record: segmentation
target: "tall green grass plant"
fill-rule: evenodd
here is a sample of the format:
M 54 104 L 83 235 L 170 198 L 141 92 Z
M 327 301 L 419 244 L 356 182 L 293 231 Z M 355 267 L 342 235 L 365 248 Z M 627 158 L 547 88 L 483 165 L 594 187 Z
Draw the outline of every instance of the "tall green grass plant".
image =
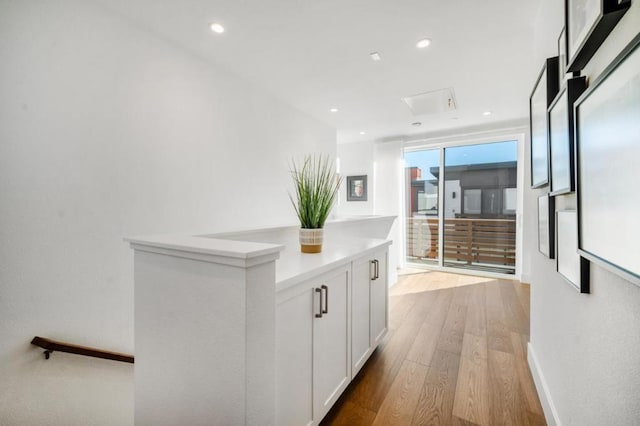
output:
M 326 220 L 336 200 L 341 180 L 335 172 L 334 162 L 327 156 L 306 156 L 301 164 L 292 161 L 290 168 L 291 175 L 294 181 L 296 196 L 288 194 L 301 224 L 301 228 L 308 229 L 316 229 L 323 228 Z

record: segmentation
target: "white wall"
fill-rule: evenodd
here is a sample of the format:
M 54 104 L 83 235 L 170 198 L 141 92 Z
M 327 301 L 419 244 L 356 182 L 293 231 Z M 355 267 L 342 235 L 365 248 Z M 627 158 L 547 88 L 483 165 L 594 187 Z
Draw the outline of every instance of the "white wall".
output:
M 389 248 L 389 258 L 390 284 L 394 284 L 397 279 L 397 268 L 405 265 L 402 233 L 404 228 L 404 214 L 402 210 L 402 204 L 404 197 L 404 173 L 403 148 L 403 141 L 397 141 L 374 144 L 374 150 L 376 183 L 375 198 L 375 214 L 388 215 L 393 215 L 397 216 L 388 236 L 393 239 L 393 243 Z
M 525 242 L 531 254 L 531 338 L 530 351 L 534 354 L 536 362 L 531 368 L 546 382 L 547 392 L 540 395 L 555 407 L 555 413 L 547 412 L 547 420 L 552 424 L 557 422 L 563 425 L 637 425 L 640 414 L 640 288 L 592 263 L 591 280 L 591 295 L 580 295 L 555 272 L 555 262 L 541 255 L 537 249 L 537 223 L 533 214 L 533 220 L 526 220 Z M 587 66 L 583 73 L 592 82 L 640 29 L 640 4 L 632 1 L 632 6 Z M 541 65 L 545 57 L 557 55 L 556 40 L 562 26 L 562 2 L 544 0 L 536 24 L 537 40 L 536 54 Z M 537 197 L 549 189 L 526 190 L 525 209 L 536 212 Z M 556 198 L 556 210 L 575 208 L 576 202 L 574 194 Z M 637 249 L 636 242 L 629 242 L 629 250 Z
M 133 423 L 132 365 L 55 353 L 48 362 L 29 342 L 34 334 L 124 352 L 134 352 L 133 319 L 132 252 L 122 240 L 122 236 L 174 232 L 213 232 L 238 228 L 291 223 L 295 218 L 286 193 L 290 186 L 288 159 L 314 152 L 335 155 L 335 130 L 286 106 L 215 65 L 206 62 L 108 12 L 79 1 L 0 2 L 0 277 L 0 424 L 124 425 Z
M 388 237 L 395 242 L 389 247 L 389 258 L 390 286 L 397 281 L 397 268 L 405 262 L 403 258 L 404 252 L 401 246 L 402 213 L 400 208 L 403 186 L 403 170 L 400 164 L 402 157 L 402 141 L 382 143 L 376 143 L 369 141 L 337 145 L 337 154 L 340 160 L 340 173 L 346 179 L 340 191 L 340 201 L 336 209 L 336 215 L 392 215 L 397 216 Z M 364 202 L 346 201 L 347 187 L 346 177 L 350 175 L 360 175 L 363 174 L 368 175 L 368 200 Z

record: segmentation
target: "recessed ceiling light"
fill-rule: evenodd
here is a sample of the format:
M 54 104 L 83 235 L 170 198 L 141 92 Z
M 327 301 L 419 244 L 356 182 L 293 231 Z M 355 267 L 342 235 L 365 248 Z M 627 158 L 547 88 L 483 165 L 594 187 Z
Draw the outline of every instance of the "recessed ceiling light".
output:
M 220 34 L 224 32 L 225 30 L 225 29 L 221 24 L 217 23 L 213 23 L 210 25 L 210 29 L 214 32 Z
M 490 111 L 485 111 L 481 114 L 484 116 L 488 116 L 492 114 L 492 112 Z
M 422 123 L 420 122 L 415 122 L 411 123 L 412 126 L 416 126 L 417 127 L 421 126 Z
M 379 53 L 377 52 L 372 52 L 371 54 L 370 52 L 370 57 L 371 57 L 373 61 L 380 61 L 381 59 L 381 57 Z
M 334 113 L 338 112 L 338 109 L 334 107 L 335 108 L 331 108 L 330 111 L 330 112 Z
M 359 131 L 360 135 L 364 135 L 367 133 L 364 131 L 360 131 L 360 133 Z
M 422 49 L 428 47 L 431 43 L 431 39 L 425 38 L 420 40 L 416 43 L 416 47 Z

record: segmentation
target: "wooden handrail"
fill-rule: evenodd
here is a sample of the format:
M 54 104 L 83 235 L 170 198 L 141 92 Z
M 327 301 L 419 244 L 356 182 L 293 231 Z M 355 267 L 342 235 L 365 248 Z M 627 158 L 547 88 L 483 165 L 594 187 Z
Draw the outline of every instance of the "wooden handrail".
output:
M 64 352 L 87 356 L 112 360 L 130 363 L 134 363 L 134 356 L 132 355 L 109 351 L 102 350 L 90 347 L 71 344 L 57 341 L 46 338 L 35 336 L 30 343 L 45 349 L 45 355 L 46 359 L 49 359 L 50 353 L 55 351 Z

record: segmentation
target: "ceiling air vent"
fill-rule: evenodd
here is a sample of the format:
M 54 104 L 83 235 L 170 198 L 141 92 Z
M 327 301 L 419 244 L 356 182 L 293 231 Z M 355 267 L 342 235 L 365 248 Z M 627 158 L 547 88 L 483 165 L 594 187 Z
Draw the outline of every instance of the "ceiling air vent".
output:
M 402 98 L 402 101 L 406 103 L 414 116 L 433 114 L 443 113 L 456 110 L 456 105 L 453 88 L 446 88 Z

